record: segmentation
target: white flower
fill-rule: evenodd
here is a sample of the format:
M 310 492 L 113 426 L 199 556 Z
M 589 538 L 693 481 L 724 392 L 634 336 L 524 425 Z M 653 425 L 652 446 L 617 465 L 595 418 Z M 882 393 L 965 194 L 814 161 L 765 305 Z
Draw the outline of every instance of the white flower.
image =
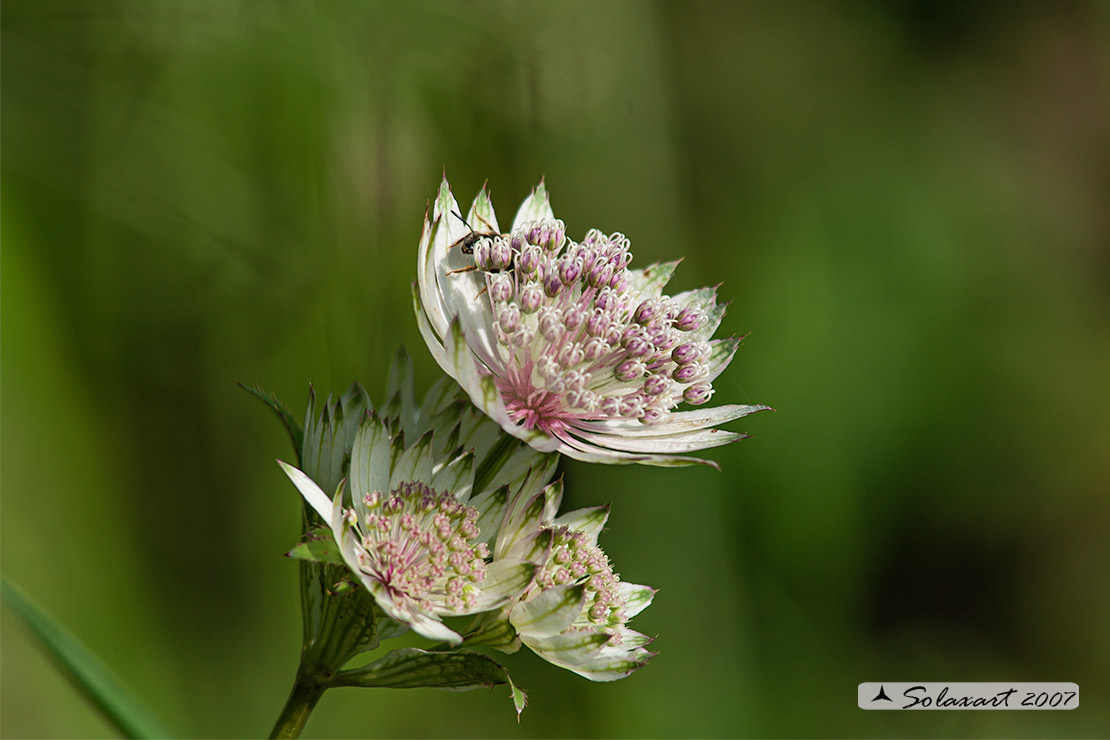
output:
M 535 494 L 516 496 L 505 513 L 494 546 L 493 557 L 527 557 L 539 566 L 535 579 L 516 603 L 505 606 L 500 614 L 475 625 L 475 641 L 511 651 L 520 643 L 507 640 L 497 623 L 508 620 L 518 640 L 547 661 L 594 681 L 611 681 L 625 677 L 642 666 L 655 654 L 645 648 L 652 639 L 628 627 L 628 622 L 651 603 L 655 588 L 622 582 L 596 541 L 608 517 L 608 507 L 586 508 L 555 517 L 562 497 L 562 481 L 556 481 Z
M 670 296 L 661 294 L 678 261 L 631 271 L 628 238 L 591 229 L 580 244 L 567 238 L 563 222 L 555 219 L 542 183 L 520 207 L 508 234 L 502 234 L 486 190 L 478 194 L 464 223 L 445 177 L 420 240 L 414 305 L 421 332 L 437 363 L 460 384 L 474 403 L 510 433 L 543 452 L 555 451 L 589 462 L 679 465 L 706 461 L 682 455 L 745 437 L 713 427 L 768 407 L 756 405 L 732 405 L 678 412 L 678 404 L 704 405 L 713 393 L 712 382 L 724 371 L 739 345 L 739 338 L 711 339 L 726 311 L 711 287 Z
M 331 481 L 342 471 L 348 480 L 331 499 L 312 478 L 293 466 L 280 464 L 306 500 L 331 528 L 344 562 L 389 617 L 428 638 L 458 644 L 462 637 L 442 623 L 441 618 L 489 611 L 510 602 L 529 586 L 538 567 L 524 558 L 490 558 L 490 545 L 512 489 L 519 493 L 540 491 L 553 474 L 557 458 L 521 446 L 479 492 L 474 491 L 476 447 L 483 457 L 499 436 L 499 429 L 453 393 L 447 378 L 430 392 L 422 410 L 400 398 L 382 410 L 386 418 L 368 410 L 351 439 L 350 415 L 336 412 L 349 404 L 327 403 L 320 423 L 313 423 L 311 406 L 306 431 L 306 449 L 320 451 L 306 456 L 304 462 L 324 472 Z M 417 442 L 406 447 L 405 434 L 422 433 Z M 352 396 L 368 408 L 369 402 L 364 393 Z M 349 464 L 343 463 L 348 449 Z

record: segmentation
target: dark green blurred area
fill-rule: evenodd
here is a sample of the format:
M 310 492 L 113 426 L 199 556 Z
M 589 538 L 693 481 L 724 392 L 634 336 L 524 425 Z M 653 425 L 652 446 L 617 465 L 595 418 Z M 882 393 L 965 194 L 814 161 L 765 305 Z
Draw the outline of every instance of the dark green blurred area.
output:
M 634 626 L 658 637 L 658 658 L 627 681 L 597 686 L 521 652 L 507 662 L 532 702 L 517 725 L 504 687 L 487 692 L 333 690 L 308 724 L 308 737 L 1106 736 L 1110 731 L 1110 495 L 1110 12 L 1104 2 L 1018 3 L 438 3 L 4 2 L 2 10 L 2 568 L 104 658 L 173 729 L 193 737 L 256 736 L 268 731 L 290 688 L 300 641 L 295 564 L 280 557 L 299 533 L 299 497 L 272 460 L 293 455 L 278 423 L 232 381 L 259 382 L 301 413 L 309 381 L 326 394 L 359 379 L 378 399 L 394 347 L 408 345 L 423 389 L 438 376 L 412 320 L 409 293 L 422 214 L 445 166 L 461 201 L 488 179 L 504 223 L 542 174 L 572 237 L 594 226 L 630 236 L 638 265 L 684 254 L 676 291 L 719 282 L 732 306 L 721 333 L 750 333 L 714 401 L 771 403 L 779 410 L 743 421 L 755 438 L 712 453 L 724 472 L 565 465 L 569 506 L 614 503 L 604 545 L 626 579 L 662 589 Z M 1 735 L 8 737 L 106 737 L 110 732 L 3 612 Z M 1082 705 L 1072 712 L 863 712 L 855 707 L 855 684 L 870 681 L 1077 681 Z

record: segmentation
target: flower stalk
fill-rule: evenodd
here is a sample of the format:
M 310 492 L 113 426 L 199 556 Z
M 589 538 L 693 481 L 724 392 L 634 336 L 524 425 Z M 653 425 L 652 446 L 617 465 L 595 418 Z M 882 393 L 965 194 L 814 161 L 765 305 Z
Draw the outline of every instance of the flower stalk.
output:
M 269 737 L 274 738 L 299 738 L 306 724 L 308 719 L 327 687 L 298 671 L 294 685 L 289 697 Z

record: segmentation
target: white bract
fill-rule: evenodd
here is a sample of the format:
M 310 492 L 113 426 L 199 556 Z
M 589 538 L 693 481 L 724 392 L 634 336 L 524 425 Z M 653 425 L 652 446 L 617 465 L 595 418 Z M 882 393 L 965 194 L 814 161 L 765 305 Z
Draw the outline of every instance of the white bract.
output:
M 515 603 L 505 607 L 497 619 L 508 621 L 519 640 L 545 660 L 594 681 L 610 681 L 623 678 L 644 665 L 654 654 L 645 647 L 652 639 L 628 627 L 628 622 L 651 603 L 655 590 L 650 587 L 622 582 L 596 541 L 608 518 L 608 507 L 586 508 L 555 517 L 563 494 L 560 480 L 535 493 L 515 496 L 506 511 L 494 543 L 493 558 L 525 557 L 539 565 L 534 581 Z M 494 642 L 489 643 L 502 649 L 514 649 L 514 645 Z M 489 635 L 498 632 L 486 625 Z
M 678 261 L 632 270 L 629 239 L 618 233 L 607 235 L 591 229 L 579 244 L 567 237 L 563 222 L 554 218 L 543 183 L 521 205 L 508 232 L 503 235 L 485 189 L 478 195 L 464 220 L 445 177 L 429 217 L 426 213 L 419 251 L 414 303 L 420 331 L 438 364 L 461 385 L 474 403 L 510 433 L 543 452 L 556 451 L 589 462 L 679 465 L 703 461 L 684 454 L 721 445 L 746 436 L 714 427 L 768 407 L 756 405 L 731 405 L 675 412 L 680 402 L 699 407 L 711 398 L 714 381 L 732 360 L 740 339 L 712 339 L 726 311 L 711 287 L 668 296 L 661 294 Z
M 553 473 L 557 458 L 521 446 L 480 491 L 474 491 L 476 447 L 484 457 L 499 435 L 499 430 L 462 400 L 454 398 L 445 382 L 434 387 L 421 411 L 398 403 L 398 416 L 381 418 L 374 411 L 367 412 L 349 444 L 349 465 L 328 466 L 332 480 L 338 470 L 347 473 L 346 483 L 330 498 L 311 477 L 291 465 L 280 464 L 306 500 L 331 529 L 345 563 L 387 616 L 428 638 L 458 644 L 462 638 L 441 621 L 442 617 L 480 613 L 508 604 L 531 584 L 538 566 L 523 558 L 490 557 L 490 543 L 511 493 L 539 492 Z M 318 447 L 327 459 L 344 460 L 343 438 L 349 434 L 349 418 L 335 417 L 333 404 L 328 404 L 320 425 L 306 424 L 306 448 Z M 414 444 L 405 446 L 405 432 L 421 434 Z

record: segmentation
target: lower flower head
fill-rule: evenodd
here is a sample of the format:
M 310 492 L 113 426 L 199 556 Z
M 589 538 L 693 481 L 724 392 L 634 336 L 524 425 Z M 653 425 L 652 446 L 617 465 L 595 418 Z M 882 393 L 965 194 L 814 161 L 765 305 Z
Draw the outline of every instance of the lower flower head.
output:
M 386 616 L 428 638 L 458 644 L 462 637 L 442 623 L 442 617 L 470 614 L 497 609 L 518 599 L 533 581 L 537 565 L 521 557 L 492 557 L 490 545 L 511 493 L 531 496 L 540 492 L 553 473 L 557 459 L 521 445 L 505 459 L 499 471 L 476 482 L 476 449 L 485 459 L 500 434 L 496 426 L 459 397 L 448 380 L 432 388 L 424 405 L 417 409 L 405 394 L 412 392 L 410 374 L 396 384 L 402 390 L 382 409 L 383 417 L 370 409 L 366 394 L 347 394 L 367 409 L 356 427 L 346 411 L 359 408 L 352 400 L 336 406 L 329 400 L 318 424 L 313 418 L 306 422 L 302 460 L 331 480 L 346 479 L 330 498 L 308 474 L 282 462 L 282 467 L 310 506 L 330 528 L 342 560 L 360 584 L 368 590 Z M 350 462 L 325 465 L 322 460 Z M 418 441 L 405 446 L 404 437 Z
M 621 679 L 646 664 L 653 655 L 645 646 L 652 640 L 628 627 L 628 622 L 653 601 L 654 588 L 622 582 L 596 540 L 608 518 L 608 507 L 583 508 L 555 518 L 562 496 L 561 482 L 556 481 L 531 497 L 515 497 L 507 508 L 495 539 L 494 556 L 524 556 L 539 566 L 534 581 L 514 605 L 506 608 L 506 617 L 521 642 L 548 661 L 597 682 Z

